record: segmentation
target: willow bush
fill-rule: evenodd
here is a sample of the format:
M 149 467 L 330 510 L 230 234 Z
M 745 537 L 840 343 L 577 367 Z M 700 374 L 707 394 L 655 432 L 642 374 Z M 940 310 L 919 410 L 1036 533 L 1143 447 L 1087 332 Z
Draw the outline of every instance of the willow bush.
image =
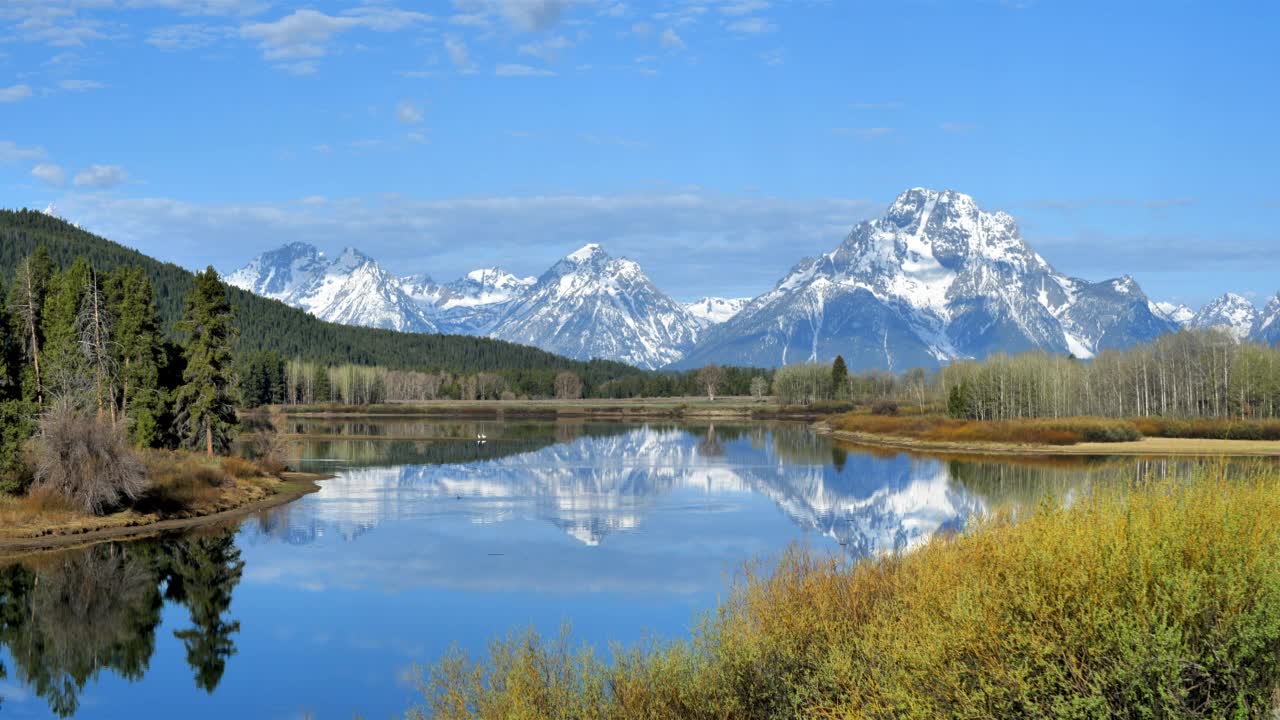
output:
M 423 675 L 424 704 L 409 717 L 462 718 L 945 718 L 1014 717 L 1097 718 L 1171 718 L 1268 717 L 1280 675 L 1280 482 L 1274 467 L 1258 465 L 1243 479 L 1220 464 L 1204 464 L 1190 481 L 1147 480 L 1132 488 L 1099 490 L 1065 505 L 1047 501 L 1017 517 L 998 515 L 955 537 L 937 539 L 910 553 L 854 562 L 793 548 L 773 566 L 748 566 L 727 601 L 686 641 L 613 648 L 607 657 L 573 648 L 566 633 L 548 642 L 532 631 L 495 642 L 481 659 L 456 650 Z

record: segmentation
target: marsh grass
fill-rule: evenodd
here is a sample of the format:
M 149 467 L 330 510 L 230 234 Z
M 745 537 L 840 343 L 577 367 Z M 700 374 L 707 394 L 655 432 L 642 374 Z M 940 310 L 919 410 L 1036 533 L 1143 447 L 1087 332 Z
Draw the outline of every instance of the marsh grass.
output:
M 1000 421 L 980 421 L 955 419 L 937 415 L 896 416 L 888 415 L 845 414 L 829 418 L 827 423 L 836 430 L 903 437 L 932 441 L 955 442 L 987 442 L 1025 444 L 1069 445 L 1085 442 L 1122 442 L 1141 440 L 1142 434 L 1134 423 L 1128 420 L 1097 418 L 1031 419 Z
M 1244 477 L 1220 463 L 1198 465 L 1190 481 L 1149 479 L 1129 488 L 1097 490 L 1066 504 L 1049 500 L 1014 517 L 1000 513 L 953 537 L 939 538 L 907 554 L 854 562 L 794 548 L 772 564 L 755 563 L 744 569 L 729 598 L 685 641 L 613 648 L 605 657 L 574 647 L 566 631 L 548 641 L 530 630 L 494 642 L 480 659 L 456 649 L 423 675 L 424 705 L 409 717 L 466 718 L 907 718 L 965 717 L 1170 718 L 1264 717 L 1271 711 L 1280 675 L 1280 480 L 1273 465 L 1256 464 Z

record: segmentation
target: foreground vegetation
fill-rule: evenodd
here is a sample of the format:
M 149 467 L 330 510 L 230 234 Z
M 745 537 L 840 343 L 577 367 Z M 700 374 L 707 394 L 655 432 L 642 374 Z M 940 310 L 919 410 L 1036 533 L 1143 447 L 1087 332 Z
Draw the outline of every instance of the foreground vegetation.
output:
M 1016 518 L 1004 513 L 952 538 L 938 538 L 910 554 L 853 562 L 794 549 L 771 568 L 747 567 L 728 600 L 700 623 L 691 640 L 614 648 L 607 658 L 574 646 L 566 632 L 550 640 L 530 631 L 494 641 L 482 659 L 457 650 L 423 674 L 424 703 L 410 718 L 762 718 L 959 717 L 1200 718 L 1268 716 L 1280 678 L 1280 478 L 1273 466 L 1258 465 L 1243 478 L 1229 476 L 1225 465 L 1203 465 L 1189 482 L 1147 480 L 1133 489 L 1096 491 L 1067 505 L 1048 501 Z

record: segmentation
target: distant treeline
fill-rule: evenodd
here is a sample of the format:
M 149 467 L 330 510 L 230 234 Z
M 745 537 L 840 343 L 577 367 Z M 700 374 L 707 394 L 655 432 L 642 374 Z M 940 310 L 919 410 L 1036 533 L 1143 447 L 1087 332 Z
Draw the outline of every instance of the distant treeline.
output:
M 1130 348 L 1104 352 L 1089 361 L 1035 351 L 1014 356 L 996 355 L 981 361 L 958 361 L 936 371 L 916 369 L 900 374 L 877 371 L 849 374 L 827 365 L 796 365 L 777 370 L 772 387 L 781 400 L 795 403 L 838 398 L 866 404 L 910 405 L 964 419 L 1001 421 L 1027 418 L 1102 417 L 1157 418 L 1280 419 L 1280 349 L 1260 344 L 1238 342 L 1224 332 L 1213 330 L 1187 330 Z
M 681 372 L 645 372 L 596 383 L 592 377 L 583 378 L 571 370 L 538 369 L 464 373 L 441 370 L 407 370 L 349 364 L 329 365 L 294 358 L 286 359 L 269 350 L 243 354 L 238 374 L 241 382 L 241 403 L 247 407 L 276 404 L 340 403 L 350 405 L 447 400 L 502 400 L 604 398 L 610 399 L 699 396 L 707 394 L 705 369 Z M 728 367 L 716 369 L 716 394 L 748 396 L 763 386 L 766 390 L 773 371 Z

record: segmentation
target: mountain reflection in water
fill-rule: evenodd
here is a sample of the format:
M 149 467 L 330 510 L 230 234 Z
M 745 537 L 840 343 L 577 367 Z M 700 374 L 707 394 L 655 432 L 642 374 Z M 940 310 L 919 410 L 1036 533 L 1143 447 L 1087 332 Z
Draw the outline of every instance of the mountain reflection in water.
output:
M 396 681 L 411 662 L 431 661 L 455 642 L 472 649 L 517 626 L 551 627 L 570 619 L 579 637 L 597 645 L 685 633 L 697 612 L 711 608 L 743 561 L 780 552 L 793 542 L 857 558 L 907 550 L 993 510 L 1033 505 L 1047 496 L 1066 503 L 1100 483 L 1128 483 L 1148 472 L 1184 474 L 1188 461 L 1080 460 L 1026 463 L 950 460 L 843 447 L 799 424 L 699 425 L 568 422 L 439 422 L 393 419 L 382 421 L 300 421 L 295 427 L 304 467 L 335 471 L 318 493 L 251 517 L 235 529 L 106 544 L 0 564 L 0 696 L 0 715 L 166 716 L 177 702 L 188 719 L 243 713 L 288 717 L 340 706 L 371 716 L 392 715 L 411 702 L 412 688 Z

